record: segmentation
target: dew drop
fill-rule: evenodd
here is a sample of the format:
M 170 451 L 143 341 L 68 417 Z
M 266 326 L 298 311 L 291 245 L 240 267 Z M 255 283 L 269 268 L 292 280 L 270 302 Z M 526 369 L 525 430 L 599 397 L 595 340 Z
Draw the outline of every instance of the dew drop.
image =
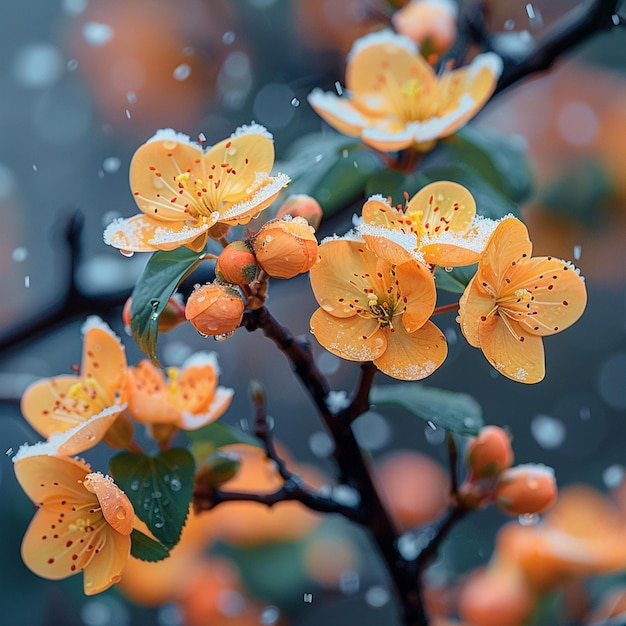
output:
M 301 106 L 300 105 L 300 102 L 298 98 L 294 97 L 293 97 L 290 102 L 292 106 L 297 107 Z
M 17 263 L 20 263 L 24 261 L 28 258 L 28 250 L 24 247 L 16 247 L 12 252 L 12 260 Z
M 226 45 L 231 45 L 235 40 L 236 36 L 234 32 L 232 31 L 227 31 L 223 34 L 222 38 L 222 42 Z
M 170 487 L 171 491 L 176 492 L 180 491 L 182 487 L 182 484 L 180 480 L 176 478 L 172 478 L 170 482 Z
M 226 340 L 234 336 L 234 331 L 231 331 L 231 332 L 215 335 L 214 334 L 213 339 L 217 342 L 221 342 Z
M 159 521 L 154 523 L 155 528 L 159 529 L 163 528 L 164 524 L 164 523 Z
M 124 250 L 120 250 L 120 253 L 124 256 L 128 258 L 132 257 L 134 255 L 134 251 Z
M 209 335 L 204 333 L 199 330 L 197 331 L 199 336 L 200 335 L 202 338 L 206 338 L 210 336 Z
M 444 267 L 445 272 L 449 273 L 453 271 L 453 267 L 449 266 L 445 266 L 447 267 Z
M 577 245 L 579 244 L 575 245 L 573 251 L 573 255 L 575 260 L 580 260 L 582 250 L 581 245 Z
M 138 480 L 133 480 L 130 485 L 130 489 L 135 492 L 139 490 L 139 488 L 140 484 Z
M 175 80 L 179 81 L 183 81 L 187 79 L 191 74 L 191 67 L 187 64 L 180 64 L 174 69 L 173 76 Z
M 13 448 L 11 447 L 10 447 L 5 451 L 5 455 L 8 457 L 12 456 L 14 452 Z
M 127 514 L 124 508 L 121 507 L 117 509 L 115 516 L 118 520 L 122 520 L 126 519 L 127 515 Z
M 27 274 L 24 278 L 24 284 L 25 288 L 29 288 L 30 286 L 30 276 L 28 275 Z
M 532 526 L 537 525 L 541 517 L 537 514 L 531 513 L 533 514 L 524 514 L 519 516 L 518 519 L 519 524 L 523 526 Z

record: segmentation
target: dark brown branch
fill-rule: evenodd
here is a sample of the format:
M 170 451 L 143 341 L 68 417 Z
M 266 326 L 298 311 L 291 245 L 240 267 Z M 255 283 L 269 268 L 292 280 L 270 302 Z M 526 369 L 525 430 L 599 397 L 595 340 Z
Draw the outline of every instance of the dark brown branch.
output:
M 399 597 L 403 612 L 403 621 L 406 626 L 426 626 L 428 622 L 425 612 L 421 592 L 421 584 L 415 564 L 403 558 L 397 547 L 398 534 L 377 492 L 362 454 L 350 425 L 353 415 L 346 410 L 334 415 L 327 403 L 329 387 L 314 363 L 309 343 L 295 339 L 269 312 L 266 307 L 257 310 L 246 312 L 242 324 L 247 330 L 252 331 L 259 329 L 281 349 L 292 364 L 294 371 L 309 392 L 319 411 L 321 417 L 335 444 L 333 454 L 342 482 L 356 491 L 360 497 L 354 520 L 368 530 L 380 552 Z M 354 407 L 365 405 L 362 397 L 374 374 L 367 365 L 355 395 L 358 400 Z

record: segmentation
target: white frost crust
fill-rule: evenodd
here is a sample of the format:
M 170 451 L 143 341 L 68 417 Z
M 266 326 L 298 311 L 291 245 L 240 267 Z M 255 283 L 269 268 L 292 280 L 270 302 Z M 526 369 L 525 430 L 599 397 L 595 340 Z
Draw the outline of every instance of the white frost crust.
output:
M 363 50 L 371 46 L 385 44 L 396 46 L 404 49 L 415 56 L 419 53 L 419 48 L 415 42 L 407 36 L 395 33 L 392 29 L 386 29 L 370 33 L 356 40 L 347 56 L 347 63 L 351 62 L 354 57 Z
M 146 143 L 151 143 L 157 141 L 172 141 L 188 145 L 202 152 L 202 148 L 187 135 L 179 132 L 171 128 L 158 129 L 155 134 L 151 138 L 146 141 Z
M 176 231 L 166 226 L 159 227 L 155 229 L 153 237 L 147 242 L 155 246 L 166 243 L 173 243 L 189 241 L 206 232 L 213 225 L 210 223 L 205 223 L 194 227 L 186 225 L 181 229 Z
M 499 78 L 503 69 L 503 60 L 499 55 L 493 52 L 488 52 L 477 55 L 472 61 L 469 66 L 469 76 L 473 77 L 484 68 L 488 68 L 496 78 Z
M 218 221 L 223 221 L 237 219 L 240 215 L 244 215 L 280 192 L 280 190 L 288 185 L 291 180 L 286 174 L 279 173 L 271 177 L 257 172 L 257 181 L 260 175 L 270 180 L 270 182 L 262 186 L 246 200 L 232 205 L 226 210 L 219 213 L 219 217 Z
M 239 137 L 243 135 L 254 134 L 261 135 L 273 141 L 273 135 L 263 126 L 253 121 L 249 124 L 240 126 L 231 134 L 231 138 Z
M 220 374 L 220 369 L 218 363 L 218 357 L 217 353 L 213 351 L 211 352 L 202 351 L 195 353 L 185 360 L 180 369 L 184 370 L 191 367 L 203 367 L 209 364 L 214 370 L 217 376 Z

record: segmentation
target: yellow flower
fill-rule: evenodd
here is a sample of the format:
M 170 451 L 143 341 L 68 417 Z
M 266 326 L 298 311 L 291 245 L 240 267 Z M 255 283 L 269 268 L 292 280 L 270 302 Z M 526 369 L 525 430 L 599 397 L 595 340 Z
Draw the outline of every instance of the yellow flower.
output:
M 319 260 L 310 270 L 312 289 L 320 307 L 314 313 L 310 321 L 312 333 L 326 349 L 344 359 L 355 361 L 372 361 L 381 371 L 397 379 L 418 380 L 430 375 L 444 360 L 447 354 L 447 345 L 442 333 L 429 319 L 434 309 L 436 294 L 433 276 L 424 265 L 391 241 L 380 247 L 378 255 L 367 249 L 363 241 L 348 239 L 332 239 L 322 243 L 319 248 Z
M 84 571 L 84 594 L 91 595 L 103 591 L 120 580 L 122 571 L 129 557 L 134 510 L 126 495 L 108 478 L 99 473 L 92 473 L 90 467 L 83 461 L 66 457 L 42 455 L 24 445 L 14 458 L 16 478 L 38 509 L 23 539 L 21 552 L 25 565 L 37 575 L 48 579 L 59 580 Z
M 194 430 L 219 418 L 229 406 L 234 393 L 232 389 L 217 386 L 219 370 L 215 353 L 197 353 L 183 364 L 182 368 L 171 367 L 167 369 L 167 379 L 161 369 L 157 368 L 148 360 L 143 360 L 135 367 L 129 368 L 129 413 L 139 422 L 147 424 L 163 424 L 186 430 Z
M 504 375 L 519 382 L 534 383 L 541 381 L 545 375 L 544 352 L 542 336 L 552 335 L 572 325 L 583 313 L 587 299 L 585 285 L 577 270 L 570 263 L 550 257 L 531 258 L 532 247 L 525 224 L 510 216 L 500 222 L 487 244 L 476 274 L 467 286 L 460 300 L 459 320 L 461 329 L 469 344 L 481 349 L 491 364 Z
M 144 214 L 130 218 L 116 220 L 107 227 L 104 234 L 105 243 L 128 252 L 171 250 L 184 245 L 197 252 L 203 249 L 210 234 L 219 239 L 229 226 L 246 223 L 269 205 L 290 180 L 285 174 L 269 175 L 274 162 L 274 148 L 271 134 L 257 123 L 237 129 L 230 138 L 218 143 L 205 152 L 187 136 L 168 129 L 160 131 L 136 151 L 130 166 L 130 185 L 139 208 Z
M 446 267 L 469 265 L 477 262 L 496 223 L 492 220 L 476 215 L 476 204 L 470 192 L 460 184 L 448 181 L 439 181 L 425 186 L 409 201 L 404 209 L 392 207 L 382 196 L 373 196 L 365 204 L 362 211 L 363 223 L 358 229 L 370 248 L 375 250 L 382 240 L 392 238 L 412 252 L 420 253 L 426 263 Z
M 45 437 L 61 433 L 83 432 L 80 436 L 72 439 L 70 447 L 58 450 L 65 454 L 77 454 L 97 444 L 106 434 L 126 407 L 126 374 L 127 366 L 125 350 L 119 339 L 98 316 L 90 316 L 82 327 L 83 337 L 83 355 L 79 374 L 53 377 L 37 381 L 28 387 L 21 400 L 21 409 L 25 418 L 36 431 Z M 89 421 L 88 430 L 82 430 L 82 426 Z
M 323 119 L 344 134 L 358 136 L 367 144 L 379 150 L 390 152 L 414 146 L 422 151 L 432 148 L 434 141 L 453 134 L 478 112 L 492 95 L 502 69 L 502 60 L 494 53 L 479 54 L 467 67 L 445 72 L 439 77 L 418 51 L 416 44 L 407 37 L 386 30 L 370 34 L 356 41 L 348 57 L 346 73 L 346 92 L 343 97 L 316 89 L 308 97 L 309 103 Z

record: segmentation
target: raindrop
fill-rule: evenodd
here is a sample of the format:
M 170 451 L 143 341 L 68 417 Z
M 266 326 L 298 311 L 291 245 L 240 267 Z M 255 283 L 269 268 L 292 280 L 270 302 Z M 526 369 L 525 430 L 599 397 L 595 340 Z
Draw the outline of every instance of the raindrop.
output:
M 66 65 L 68 71 L 75 71 L 78 67 L 79 63 L 77 59 L 69 59 Z
M 365 598 L 366 603 L 375 608 L 380 608 L 384 606 L 389 602 L 390 598 L 389 592 L 386 588 L 377 585 L 372 587 L 366 591 Z
M 124 256 L 129 258 L 133 256 L 134 255 L 134 251 L 124 250 L 120 250 L 120 253 Z
M 526 7 L 526 12 L 528 16 L 531 26 L 538 28 L 543 26 L 543 19 L 541 14 L 539 10 L 534 7 L 532 3 L 527 3 L 525 9 Z
M 614 25 L 616 26 L 620 25 L 621 21 L 620 16 L 616 14 L 613 14 L 611 18 Z
M 323 159 L 323 155 L 321 154 L 319 154 L 315 156 L 315 161 L 316 163 L 321 161 Z
M 234 336 L 234 331 L 230 332 L 216 335 L 213 336 L 214 341 L 219 342 L 225 341 L 226 340 Z
M 304 593 L 303 596 L 303 601 L 306 603 L 312 603 L 313 601 L 313 594 L 311 593 Z
M 575 260 L 579 260 L 581 256 L 581 245 L 577 245 L 579 244 L 575 245 L 573 251 L 573 255 Z
M 127 119 L 131 119 L 131 113 L 129 109 L 125 109 L 125 114 L 127 118 Z
M 154 523 L 155 528 L 159 529 L 163 528 L 164 524 L 163 522 L 159 521 Z
M 208 338 L 209 336 L 209 335 L 204 333 L 199 330 L 198 331 L 198 335 L 203 338 Z
M 538 524 L 540 517 L 538 514 L 531 513 L 527 514 L 519 515 L 518 520 L 519 524 L 523 526 L 533 526 Z
M 453 267 L 449 266 L 445 266 L 444 268 L 445 272 L 449 273 L 453 271 Z
M 340 82 L 338 81 L 336 81 L 334 85 L 337 93 L 340 97 L 343 93 L 343 88 Z
M 346 595 L 353 595 L 359 592 L 360 584 L 360 580 L 359 576 L 357 572 L 353 570 L 347 570 L 341 573 L 339 583 L 339 588 L 342 593 Z
M 300 100 L 295 97 L 294 96 L 291 100 L 291 105 L 295 107 L 299 107 L 300 105 Z
M 265 626 L 271 626 L 277 622 L 280 616 L 280 611 L 277 606 L 269 605 L 264 608 L 261 614 L 261 623 Z
M 104 160 L 102 166 L 104 171 L 107 173 L 113 173 L 119 170 L 121 164 L 121 160 L 117 157 L 109 157 Z
M 32 164 L 32 168 L 34 172 L 37 172 L 38 170 L 38 166 L 36 164 Z
M 112 38 L 114 33 L 113 29 L 110 25 L 94 22 L 88 22 L 83 27 L 83 37 L 88 44 L 98 47 L 102 46 L 109 42 Z
M 514 29 L 515 27 L 515 21 L 512 19 L 507 19 L 504 23 L 504 28 L 505 30 L 510 31 Z
M 235 40 L 236 36 L 234 32 L 232 31 L 227 31 L 223 34 L 222 38 L 222 42 L 226 45 L 231 45 Z
M 11 447 L 10 447 L 5 451 L 5 455 L 8 457 L 12 456 L 14 452 L 13 448 Z
M 249 431 L 250 426 L 248 420 L 245 418 L 240 418 L 239 423 L 239 427 L 244 431 Z
M 27 274 L 24 278 L 24 282 L 25 288 L 29 288 L 30 286 L 30 276 L 28 275 Z
M 432 422 L 428 421 L 427 425 L 424 430 L 425 437 L 428 443 L 432 445 L 438 445 L 442 444 L 445 440 L 446 436 L 446 432 L 444 428 L 440 428 Z
M 180 64 L 174 69 L 173 76 L 175 80 L 179 81 L 183 81 L 187 79 L 191 74 L 191 67 L 187 64 Z
M 332 440 L 328 434 L 322 431 L 318 431 L 311 434 L 308 441 L 311 452 L 316 456 L 320 458 L 326 458 L 331 454 L 334 448 L 334 445 Z
M 207 139 L 206 135 L 202 132 L 201 131 L 198 135 L 198 140 L 200 144 L 204 144 L 207 140 Z
M 20 263 L 26 260 L 28 256 L 28 250 L 24 247 L 16 247 L 12 252 L 12 260 L 17 263 Z
M 161 302 L 157 299 L 151 299 L 150 302 L 150 304 L 153 309 L 157 309 L 159 307 L 160 303 Z
M 138 480 L 134 480 L 131 482 L 130 489 L 133 491 L 138 491 L 139 489 L 140 484 Z
M 172 478 L 170 482 L 170 487 L 171 491 L 176 492 L 180 491 L 182 487 L 182 485 L 181 481 L 177 478 Z
M 530 426 L 531 433 L 539 445 L 546 449 L 553 449 L 559 447 L 563 442 L 566 436 L 566 428 L 563 422 L 560 420 L 545 414 L 539 414 L 532 419 Z
M 615 464 L 608 467 L 604 470 L 602 474 L 602 478 L 604 483 L 607 488 L 612 489 L 617 488 L 622 482 L 624 478 L 625 471 L 623 466 L 619 464 Z

